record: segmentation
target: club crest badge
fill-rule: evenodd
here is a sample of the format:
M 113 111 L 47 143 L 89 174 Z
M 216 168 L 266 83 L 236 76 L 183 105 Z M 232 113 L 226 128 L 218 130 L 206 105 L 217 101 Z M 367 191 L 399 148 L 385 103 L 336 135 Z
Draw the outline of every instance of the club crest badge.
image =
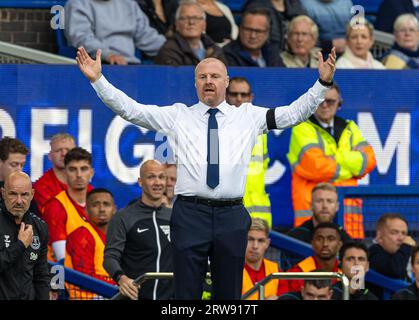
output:
M 38 250 L 40 247 L 40 240 L 38 236 L 33 236 L 33 240 L 31 244 L 31 248 L 35 250 Z

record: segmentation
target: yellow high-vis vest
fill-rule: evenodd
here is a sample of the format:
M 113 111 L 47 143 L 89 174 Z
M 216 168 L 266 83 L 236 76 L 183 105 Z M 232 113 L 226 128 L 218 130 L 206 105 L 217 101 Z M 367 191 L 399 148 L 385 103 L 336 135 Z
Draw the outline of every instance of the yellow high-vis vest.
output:
M 267 221 L 270 228 L 272 228 L 272 223 L 271 206 L 269 196 L 265 190 L 265 175 L 268 167 L 269 159 L 267 144 L 267 134 L 257 136 L 257 141 L 252 151 L 252 155 L 247 174 L 244 198 L 244 204 L 251 216 L 255 218 L 261 218 Z
M 358 180 L 373 170 L 376 165 L 375 155 L 373 149 L 363 137 L 359 128 L 353 121 L 335 117 L 335 130 L 342 130 L 338 142 L 322 127 L 315 123 L 310 119 L 296 126 L 292 130 L 289 152 L 287 156 L 292 169 L 292 201 L 295 215 L 294 226 L 298 226 L 311 218 L 311 191 L 319 182 L 329 182 L 336 186 L 358 186 Z M 353 238 L 364 238 L 364 232 L 361 199 L 344 199 L 345 208 L 344 227 L 348 234 Z

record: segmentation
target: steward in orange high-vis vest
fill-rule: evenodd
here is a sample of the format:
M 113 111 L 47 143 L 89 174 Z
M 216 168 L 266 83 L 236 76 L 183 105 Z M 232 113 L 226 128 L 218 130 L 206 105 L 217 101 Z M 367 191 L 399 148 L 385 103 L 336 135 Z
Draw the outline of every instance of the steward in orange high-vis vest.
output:
M 295 216 L 294 226 L 298 226 L 311 218 L 311 191 L 320 182 L 330 182 L 336 186 L 357 186 L 359 180 L 374 169 L 376 165 L 376 159 L 373 149 L 363 137 L 359 127 L 352 121 L 335 116 L 336 110 L 341 105 L 339 88 L 335 85 L 325 94 L 325 99 L 313 116 L 306 121 L 293 128 L 292 131 L 289 152 L 287 156 L 292 169 L 292 199 Z M 344 228 L 352 238 L 364 238 L 364 234 L 362 210 L 362 199 L 344 199 Z

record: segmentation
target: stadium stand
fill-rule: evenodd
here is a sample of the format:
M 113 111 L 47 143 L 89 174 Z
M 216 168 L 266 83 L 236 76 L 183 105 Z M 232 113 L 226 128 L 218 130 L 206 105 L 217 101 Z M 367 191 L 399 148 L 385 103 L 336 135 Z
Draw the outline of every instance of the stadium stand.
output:
M 392 186 L 345 188 L 339 188 L 339 198 L 342 203 L 344 197 L 363 197 L 363 205 L 364 219 L 367 240 L 371 240 L 374 234 L 376 220 L 383 212 L 400 212 L 409 222 L 409 229 L 416 240 L 419 236 L 419 218 L 417 214 L 417 209 L 419 202 L 419 187 Z M 86 298 L 82 293 L 88 291 L 98 298 L 111 299 L 117 292 L 117 287 L 113 286 L 70 269 L 65 269 L 65 278 L 69 286 L 76 286 L 80 292 L 79 299 Z M 270 235 L 272 242 L 268 257 L 284 264 L 288 262 L 281 260 L 281 252 L 292 253 L 298 256 L 305 257 L 312 254 L 311 246 L 274 231 Z M 55 5 L 64 5 L 67 0 L 20 0 L 10 1 L 6 0 L 0 2 L 0 8 L 48 9 Z M 371 270 L 367 275 L 367 280 L 385 288 L 388 296 L 392 293 L 406 286 L 405 282 L 387 278 Z M 375 35 L 376 41 L 373 51 L 375 57 L 381 57 L 393 43 L 394 37 L 388 34 L 376 31 Z M 353 4 L 363 6 L 368 17 L 372 22 L 382 0 L 354 0 Z M 75 50 L 67 45 L 62 29 L 55 33 L 60 55 L 74 57 Z M 235 14 L 239 15 L 246 0 L 224 0 L 223 2 L 228 5 Z M 343 203 L 337 219 L 342 219 Z M 17 63 L 13 60 L 2 60 L 2 62 Z M 32 61 L 23 59 L 19 62 L 27 63 Z M 92 294 L 87 296 L 91 298 Z
M 0 8 L 34 9 L 49 9 L 56 5 L 64 6 L 67 0 L 5 0 L 0 2 Z M 380 32 L 375 32 L 376 41 L 373 49 L 372 50 L 374 57 L 379 59 L 384 56 L 393 43 L 394 39 L 392 35 Z M 55 30 L 55 43 L 58 54 L 66 57 L 73 58 L 76 50 L 68 45 L 62 30 Z M 359 5 L 363 7 L 368 19 L 373 23 L 375 19 L 375 15 L 382 0 L 353 0 L 354 5 Z M 238 24 L 240 20 L 240 15 L 247 0 L 220 0 L 224 3 L 231 9 Z M 141 58 L 141 52 L 137 52 L 136 56 Z M 146 60 L 144 64 L 150 64 L 151 60 Z M 52 52 L 54 51 L 48 50 L 48 51 Z

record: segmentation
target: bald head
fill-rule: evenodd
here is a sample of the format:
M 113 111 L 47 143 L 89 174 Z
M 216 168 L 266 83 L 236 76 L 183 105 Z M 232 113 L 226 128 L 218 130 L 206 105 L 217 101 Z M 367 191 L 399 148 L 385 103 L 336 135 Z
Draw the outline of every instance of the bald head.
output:
M 210 57 L 211 58 L 206 58 L 200 61 L 197 65 L 195 69 L 195 78 L 197 75 L 199 70 L 203 68 L 204 66 L 208 66 L 213 67 L 220 68 L 226 77 L 227 77 L 227 69 L 225 64 L 220 60 L 219 59 Z
M 163 194 L 165 190 L 166 186 L 166 179 L 165 166 L 158 161 L 154 160 L 145 161 L 140 170 L 140 176 L 138 180 L 139 185 L 142 189 L 142 193 L 141 198 L 142 202 L 150 206 L 157 207 L 161 205 Z
M 5 180 L 4 187 L 6 189 L 11 186 L 13 186 L 17 184 L 20 184 L 25 185 L 30 187 L 28 188 L 32 188 L 32 183 L 29 176 L 25 173 L 20 171 L 15 171 L 17 172 L 12 172 L 11 174 L 7 176 Z
M 226 66 L 223 62 L 215 58 L 206 58 L 197 65 L 195 69 L 195 85 L 198 97 L 200 101 L 210 107 L 216 107 L 225 100 L 225 95 L 229 82 Z
M 22 172 L 14 172 L 7 176 L 5 181 L 4 188 L 2 188 L 2 194 L 6 208 L 10 213 L 18 219 L 22 219 L 24 215 L 28 210 L 32 199 L 34 194 L 31 181 L 29 177 L 26 173 Z
M 165 166 L 160 162 L 156 160 L 146 160 L 142 165 L 140 169 L 140 178 L 144 179 L 145 176 L 147 172 L 156 170 L 159 171 L 163 171 L 165 170 Z

